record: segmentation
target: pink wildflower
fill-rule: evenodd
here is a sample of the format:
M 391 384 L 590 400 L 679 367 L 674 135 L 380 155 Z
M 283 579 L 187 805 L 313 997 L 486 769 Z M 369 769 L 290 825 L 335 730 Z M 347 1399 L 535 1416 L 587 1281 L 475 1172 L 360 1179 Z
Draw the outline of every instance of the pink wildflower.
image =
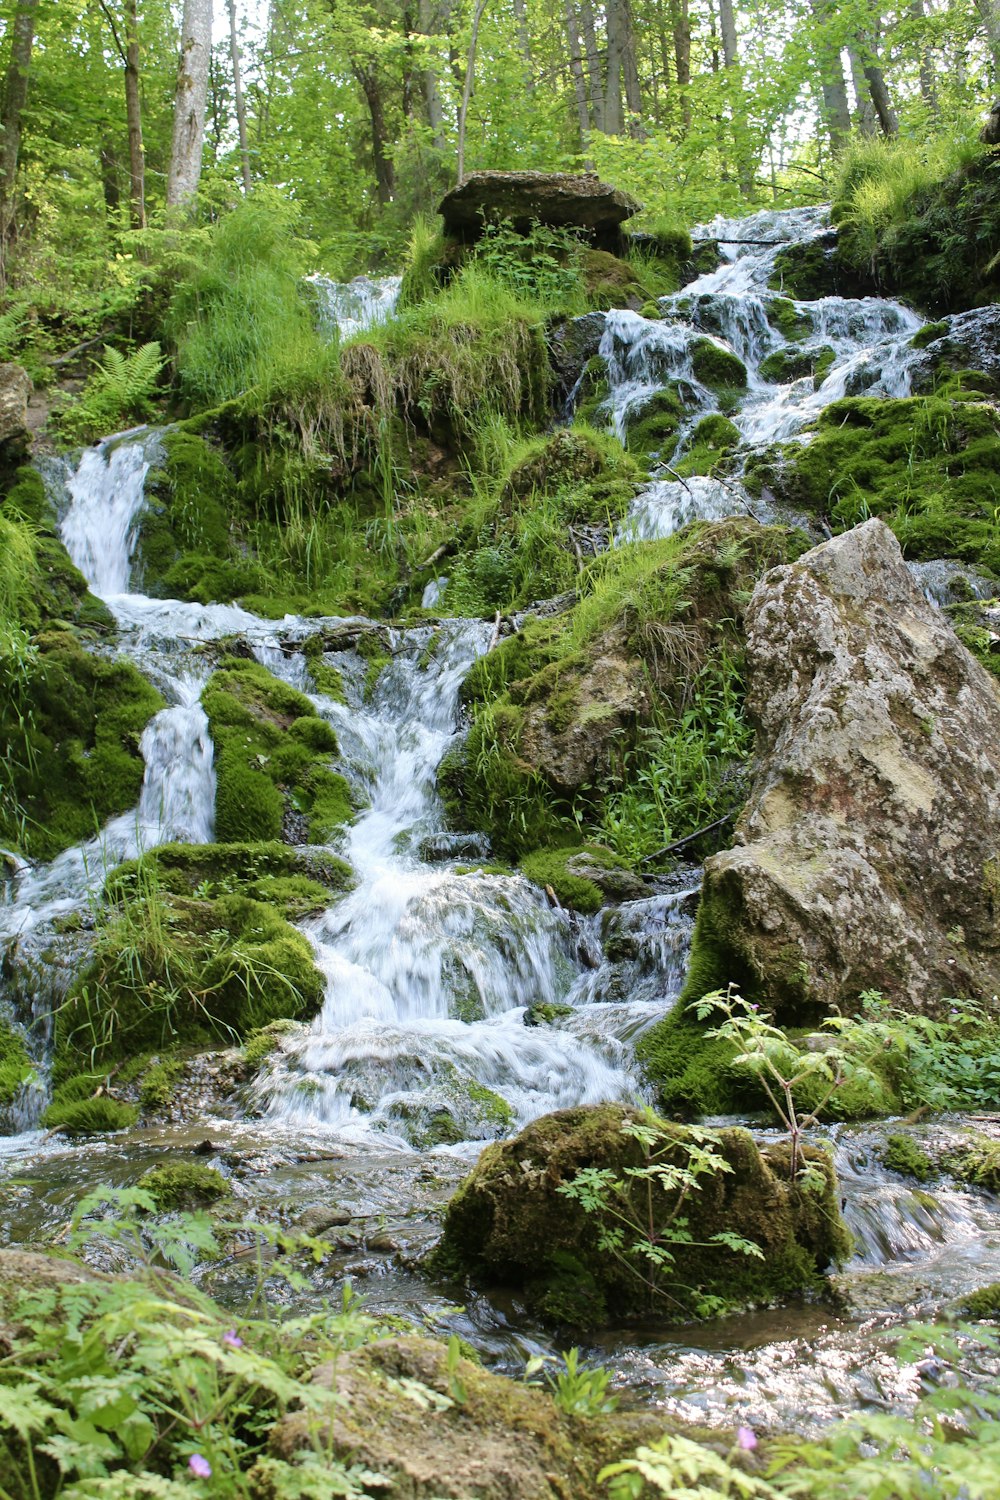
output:
M 188 1466 L 194 1476 L 198 1478 L 206 1478 L 211 1477 L 212 1469 L 208 1461 L 201 1454 L 193 1454 L 188 1461 Z
M 741 1426 L 737 1428 L 736 1443 L 741 1450 L 751 1451 L 757 1448 L 758 1444 L 758 1440 L 756 1435 L 752 1428 L 745 1426 Z
M 222 1343 L 232 1349 L 238 1349 L 243 1347 L 243 1341 L 234 1329 L 226 1331 L 222 1336 Z

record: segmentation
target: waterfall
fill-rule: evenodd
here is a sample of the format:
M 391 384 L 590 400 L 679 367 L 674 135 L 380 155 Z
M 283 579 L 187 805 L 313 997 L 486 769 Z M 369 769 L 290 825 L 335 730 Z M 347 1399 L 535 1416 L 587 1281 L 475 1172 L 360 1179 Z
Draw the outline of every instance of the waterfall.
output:
M 374 278 L 359 276 L 349 282 L 338 282 L 316 275 L 309 278 L 316 292 L 321 326 L 331 333 L 336 332 L 342 340 L 349 338 L 387 320 L 395 310 L 402 279 L 399 275 Z

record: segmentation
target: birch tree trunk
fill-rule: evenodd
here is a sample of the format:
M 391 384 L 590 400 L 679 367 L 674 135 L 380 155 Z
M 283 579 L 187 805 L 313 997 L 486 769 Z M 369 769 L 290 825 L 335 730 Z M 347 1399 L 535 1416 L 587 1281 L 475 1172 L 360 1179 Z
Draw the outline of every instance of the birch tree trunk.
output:
M 582 62 L 582 45 L 573 6 L 572 0 L 566 0 L 565 18 L 569 55 L 569 66 L 573 84 L 581 141 L 581 146 L 585 144 L 591 128 L 591 124 L 586 85 Z
M 605 80 L 605 92 L 604 131 L 609 135 L 620 136 L 624 127 L 624 115 L 622 95 L 622 74 L 625 42 L 622 10 L 623 0 L 607 0 L 606 7 L 607 41 L 607 60 Z
M 241 168 L 244 193 L 248 195 L 252 190 L 245 101 L 242 83 L 235 0 L 228 0 L 230 28 L 230 41 L 234 88 L 234 99 L 237 118 L 241 161 Z
M 815 24 L 815 51 L 823 102 L 823 115 L 829 136 L 831 148 L 836 151 L 849 137 L 851 126 L 850 109 L 842 61 L 839 38 L 831 34 L 831 24 L 836 13 L 832 0 L 808 0 Z
M 730 98 L 734 131 L 734 148 L 736 157 L 738 182 L 743 196 L 750 197 L 753 187 L 753 172 L 749 159 L 749 129 L 742 74 L 739 62 L 738 38 L 733 0 L 719 0 L 720 27 L 724 65 L 729 76 Z
M 591 0 L 580 0 L 579 13 L 587 60 L 587 67 L 593 127 L 600 132 L 605 132 L 605 97 L 593 10 Z
M 475 60 L 480 26 L 486 8 L 487 0 L 476 0 L 466 66 L 464 84 L 458 119 L 457 164 L 457 181 L 460 186 L 465 176 L 465 145 L 468 108 L 473 92 L 475 72 Z
M 431 62 L 421 70 L 421 80 L 428 123 L 431 128 L 435 148 L 442 151 L 446 148 L 445 119 L 437 71 Z M 439 9 L 432 4 L 432 0 L 418 0 L 418 29 L 424 37 L 438 36 L 442 21 Z
M 184 0 L 180 62 L 176 92 L 172 145 L 166 199 L 168 209 L 190 204 L 196 195 L 201 171 L 205 116 L 211 54 L 212 20 L 212 0 Z

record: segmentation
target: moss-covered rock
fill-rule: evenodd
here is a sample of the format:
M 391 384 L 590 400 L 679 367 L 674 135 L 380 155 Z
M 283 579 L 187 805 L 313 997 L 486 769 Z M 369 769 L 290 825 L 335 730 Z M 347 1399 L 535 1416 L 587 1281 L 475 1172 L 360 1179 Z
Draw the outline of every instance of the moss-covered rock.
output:
M 140 518 L 132 572 L 137 587 L 154 597 L 192 598 L 201 602 L 224 601 L 263 585 L 263 570 L 231 552 L 230 517 L 235 509 L 234 478 L 219 449 L 201 436 L 182 430 L 171 430 L 162 436 L 162 459 L 148 475 L 145 487 L 147 502 Z
M 20 1092 L 22 1086 L 32 1075 L 33 1067 L 23 1040 L 4 1018 L 0 1017 L 0 1107 L 9 1106 Z
M 645 887 L 642 881 L 630 871 L 624 859 L 602 845 L 587 843 L 566 848 L 537 850 L 523 859 L 521 868 L 530 880 L 546 888 L 550 888 L 561 905 L 583 913 L 595 913 L 608 901 L 635 899 L 645 894 Z
M 741 437 L 736 425 L 721 413 L 714 413 L 700 420 L 691 436 L 690 445 L 682 458 L 673 464 L 673 472 L 684 478 L 694 475 L 706 475 L 725 467 L 724 460 L 740 445 Z
M 26 817 L 23 825 L 9 817 L 9 802 L 0 815 L 0 839 L 22 848 L 32 858 L 45 860 L 93 835 L 108 818 L 137 805 L 144 770 L 139 737 L 152 715 L 164 706 L 164 699 L 129 661 L 109 661 L 84 649 L 71 629 L 50 627 L 35 637 L 37 655 L 24 702 L 0 701 L 0 735 L 13 747 L 22 742 L 24 723 L 30 723 L 30 749 L 12 758 L 12 790 Z
M 562 1111 L 535 1121 L 510 1142 L 489 1147 L 447 1208 L 442 1241 L 431 1262 L 439 1271 L 468 1275 L 478 1283 L 512 1285 L 523 1293 L 533 1311 L 552 1322 L 587 1327 L 648 1312 L 651 1306 L 681 1314 L 780 1300 L 821 1286 L 823 1270 L 846 1256 L 851 1242 L 839 1215 L 836 1180 L 829 1158 L 817 1151 L 808 1158 L 826 1180 L 823 1192 L 814 1196 L 790 1181 L 787 1149 L 760 1152 L 747 1131 L 727 1129 L 697 1143 L 681 1129 L 612 1104 Z M 670 1231 L 678 1206 L 676 1192 L 665 1192 L 657 1179 L 640 1176 L 654 1159 L 685 1168 L 698 1145 L 707 1143 L 725 1165 L 701 1175 L 684 1199 L 685 1227 L 678 1235 Z M 617 1183 L 614 1217 L 607 1210 L 591 1210 L 559 1190 L 596 1171 Z M 652 1286 L 641 1246 L 651 1222 L 654 1239 L 671 1258 Z M 739 1252 L 716 1235 L 740 1236 L 758 1246 L 763 1258 Z M 616 1226 L 623 1236 L 615 1253 L 601 1239 Z
M 47 1129 L 56 1130 L 69 1135 L 85 1135 L 111 1133 L 130 1128 L 138 1121 L 139 1107 L 104 1094 L 82 1099 L 62 1099 L 57 1096 L 43 1114 L 42 1123 Z
M 766 315 L 771 326 L 789 342 L 796 342 L 807 338 L 813 331 L 813 324 L 809 314 L 798 308 L 792 300 L 782 297 L 774 297 L 769 299 L 765 306 Z
M 815 386 L 819 387 L 835 360 L 835 352 L 831 346 L 825 345 L 820 347 L 804 348 L 798 347 L 777 349 L 760 361 L 759 373 L 767 381 L 779 384 L 785 384 L 807 377 L 813 378 Z
M 298 848 L 274 842 L 193 845 L 174 843 L 163 845 L 143 856 L 146 868 L 154 870 L 160 887 L 167 895 L 211 900 L 220 896 L 239 894 L 275 908 L 287 919 L 294 920 L 329 907 L 336 898 L 353 888 L 354 878 L 350 865 L 327 850 Z M 110 891 L 135 878 L 137 863 L 131 862 L 119 867 L 108 880 Z
M 580 271 L 590 304 L 597 309 L 626 308 L 637 310 L 648 300 L 648 294 L 630 263 L 605 250 L 585 249 L 580 256 Z
M 950 1149 L 941 1163 L 959 1180 L 984 1189 L 995 1194 L 1000 1194 L 1000 1142 L 984 1135 L 972 1137 L 960 1146 Z
M 881 1153 L 881 1161 L 888 1169 L 921 1182 L 929 1181 L 937 1175 L 934 1164 L 926 1152 L 917 1143 L 911 1134 L 895 1132 L 887 1136 Z
M 638 460 L 648 460 L 655 455 L 667 460 L 673 451 L 677 433 L 685 415 L 685 406 L 674 386 L 668 386 L 656 393 L 639 408 L 629 414 L 626 424 L 626 441 L 629 452 Z
M 329 764 L 337 752 L 336 734 L 325 720 L 318 718 L 310 701 L 257 663 L 225 658 L 201 695 L 216 749 L 216 832 L 220 841 L 236 843 L 277 840 L 287 835 L 287 814 L 301 814 L 309 842 L 325 842 L 353 816 L 354 808 L 348 784 Z
M 216 1169 L 192 1161 L 163 1162 L 147 1171 L 138 1179 L 136 1186 L 151 1194 L 161 1212 L 208 1207 L 231 1195 L 232 1189 L 229 1183 Z
M 697 379 L 714 390 L 744 391 L 747 384 L 747 372 L 744 363 L 733 351 L 722 346 L 709 338 L 698 338 L 691 346 L 692 369 Z
M 958 1304 L 956 1310 L 963 1316 L 978 1321 L 1000 1321 L 1000 1281 L 978 1289 L 965 1297 Z
M 946 557 L 982 566 L 1000 575 L 1000 546 L 994 521 L 996 473 L 1000 458 L 1000 418 L 993 406 L 936 396 L 899 399 L 849 398 L 826 406 L 809 443 L 779 446 L 749 466 L 748 479 L 752 489 L 766 487 L 791 506 L 826 515 L 837 528 L 852 526 L 869 514 L 879 515 L 894 531 L 908 557 L 916 560 Z

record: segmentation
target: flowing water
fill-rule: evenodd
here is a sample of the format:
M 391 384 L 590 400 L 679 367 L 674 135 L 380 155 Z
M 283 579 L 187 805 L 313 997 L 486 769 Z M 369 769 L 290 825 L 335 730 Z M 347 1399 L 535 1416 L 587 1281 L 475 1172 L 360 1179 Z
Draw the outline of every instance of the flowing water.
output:
M 68 550 L 120 627 L 113 650 L 135 661 L 168 702 L 143 733 L 144 782 L 138 806 L 47 866 L 12 871 L 0 907 L 6 985 L 37 1016 L 37 1035 L 86 951 L 86 935 L 60 936 L 61 918 L 89 908 L 108 868 L 170 838 L 203 844 L 213 838 L 214 756 L 200 694 L 211 668 L 200 645 L 238 635 L 260 663 L 307 695 L 338 735 L 340 766 L 364 807 L 334 848 L 355 870 L 354 890 L 302 925 L 325 980 L 325 1003 L 314 1023 L 289 1031 L 237 1120 L 193 1108 L 185 1126 L 143 1131 L 71 1147 L 32 1128 L 45 1097 L 44 1083 L 26 1091 L 4 1145 L 0 1221 L 11 1239 L 51 1238 L 80 1190 L 98 1180 L 130 1181 L 151 1161 L 210 1137 L 249 1214 L 275 1215 L 335 1198 L 350 1221 L 333 1264 L 315 1275 L 316 1295 L 344 1273 L 366 1281 L 374 1305 L 417 1315 L 435 1302 L 410 1260 L 434 1236 L 434 1215 L 483 1143 L 547 1111 L 571 1104 L 642 1097 L 631 1054 L 635 1037 L 673 1003 L 682 986 L 697 887 L 657 891 L 584 920 L 552 907 L 538 887 L 482 865 L 483 840 L 446 833 L 435 787 L 435 769 L 461 729 L 459 684 L 492 635 L 484 622 L 455 620 L 390 632 L 391 660 L 370 693 L 365 662 L 350 646 L 323 656 L 343 674 L 346 704 L 316 692 L 302 644 L 352 622 L 294 618 L 268 622 L 236 606 L 180 603 L 131 592 L 131 558 L 158 434 L 142 431 L 107 439 L 54 481 Z M 901 1370 L 887 1345 L 872 1354 L 871 1332 L 1000 1275 L 1000 1217 L 995 1200 L 950 1186 L 917 1194 L 878 1165 L 878 1132 L 840 1132 L 837 1164 L 859 1253 L 842 1278 L 846 1301 L 837 1319 L 818 1307 L 759 1314 L 693 1331 L 650 1328 L 601 1344 L 624 1381 L 653 1401 L 727 1421 L 780 1424 L 825 1419 L 856 1405 L 907 1406 L 920 1379 Z M 663 320 L 608 312 L 602 346 L 610 372 L 609 422 L 619 428 L 663 385 L 678 381 L 693 406 L 682 448 L 697 420 L 718 405 L 691 369 L 691 342 L 705 336 L 737 353 L 748 365 L 748 393 L 733 418 L 748 446 L 796 436 L 824 405 L 852 390 L 905 394 L 915 317 L 895 302 L 830 298 L 794 306 L 811 331 L 803 347 L 831 345 L 835 361 L 817 391 L 811 379 L 776 386 L 759 375 L 762 359 L 785 342 L 767 318 L 776 245 L 810 239 L 824 228 L 820 211 L 804 210 L 706 225 L 705 234 L 756 243 L 728 243 L 721 267 L 662 302 Z M 626 535 L 664 536 L 691 519 L 761 511 L 735 479 L 679 481 L 662 473 L 637 497 Z M 514 1306 L 477 1298 L 451 1322 L 500 1366 L 513 1368 L 541 1339 Z M 346 335 L 390 315 L 399 281 L 340 286 L 316 280 L 324 315 Z M 532 1025 L 532 1006 L 564 1005 L 557 1025 Z

